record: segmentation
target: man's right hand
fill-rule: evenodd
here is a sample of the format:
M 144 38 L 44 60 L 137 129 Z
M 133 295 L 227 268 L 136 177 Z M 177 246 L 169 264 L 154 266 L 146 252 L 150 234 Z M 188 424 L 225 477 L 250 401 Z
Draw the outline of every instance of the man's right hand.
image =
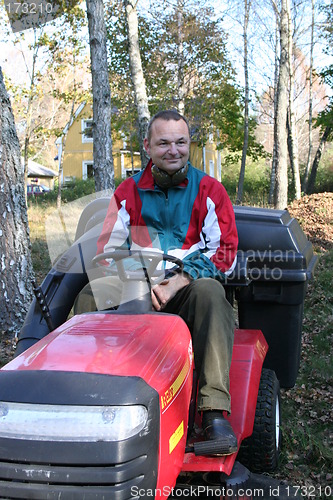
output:
M 161 311 L 166 305 L 176 294 L 179 290 L 190 283 L 190 279 L 186 274 L 179 273 L 172 277 L 164 280 L 160 284 L 153 287 L 151 292 L 153 308 L 157 311 Z

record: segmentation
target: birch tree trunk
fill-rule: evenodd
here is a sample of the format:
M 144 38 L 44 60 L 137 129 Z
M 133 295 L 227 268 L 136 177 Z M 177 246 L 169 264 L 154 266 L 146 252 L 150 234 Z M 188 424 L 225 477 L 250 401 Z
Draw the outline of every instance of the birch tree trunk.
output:
M 303 192 L 307 185 L 310 168 L 313 144 L 313 136 L 312 132 L 313 120 L 313 61 L 314 39 L 314 27 L 315 23 L 314 8 L 314 0 L 311 1 L 312 8 L 311 34 L 310 51 L 310 57 L 309 80 L 309 108 L 308 131 L 309 145 L 307 161 L 304 175 L 303 184 Z
M 244 24 L 243 28 L 244 58 L 245 91 L 244 108 L 244 138 L 240 171 L 237 194 L 236 204 L 240 204 L 242 200 L 245 175 L 246 161 L 247 151 L 248 147 L 249 133 L 249 86 L 248 63 L 248 46 L 247 31 L 249 20 L 250 11 L 251 5 L 251 0 L 245 0 L 244 7 Z
M 126 13 L 126 21 L 128 37 L 128 44 L 131 78 L 133 83 L 138 117 L 138 123 L 141 165 L 143 170 L 146 166 L 149 159 L 144 148 L 143 143 L 147 130 L 150 117 L 148 106 L 148 100 L 145 81 L 142 66 L 139 44 L 138 29 L 138 20 L 136 7 L 137 5 L 137 0 L 124 0 L 124 5 Z
M 183 31 L 184 27 L 183 20 L 183 10 L 184 4 L 183 0 L 177 0 L 177 9 L 178 37 L 177 50 L 178 72 L 177 76 L 178 98 L 178 110 L 180 114 L 185 115 L 185 97 L 184 72 L 184 58 L 183 35 Z
M 277 95 L 277 104 L 276 127 L 277 132 L 276 143 L 277 158 L 276 167 L 276 176 L 275 199 L 274 206 L 278 209 L 286 209 L 288 200 L 288 185 L 287 164 L 288 158 L 287 135 L 287 121 L 288 99 L 289 70 L 288 65 L 288 11 L 287 0 L 281 0 L 280 23 L 280 56 L 279 73 Z
M 269 204 L 273 205 L 274 203 L 275 192 L 276 176 L 277 152 L 277 100 L 278 90 L 279 64 L 279 17 L 277 12 L 275 12 L 276 20 L 275 45 L 275 58 L 274 85 L 274 121 L 273 136 L 274 140 L 271 172 L 270 183 L 269 200 Z
M 289 0 L 287 0 L 286 4 L 288 20 L 288 45 L 289 89 L 289 120 L 290 128 L 288 128 L 290 153 L 290 161 L 293 174 L 295 191 L 295 198 L 300 200 L 301 196 L 300 174 L 299 169 L 298 146 L 295 111 L 294 100 L 294 80 L 293 57 L 293 36 L 290 5 Z
M 28 227 L 27 210 L 25 199 L 24 168 L 21 163 L 20 148 L 9 98 L 5 88 L 2 73 L 0 67 L 0 211 L 1 215 L 0 222 L 0 264 L 1 268 L 0 281 L 0 332 L 1 336 L 7 333 L 18 333 L 32 298 L 31 280 L 33 276 L 33 272 L 30 251 L 30 244 Z
M 104 9 L 103 0 L 86 0 L 89 35 L 92 80 L 93 102 L 93 162 L 95 185 L 96 191 L 114 189 L 114 167 L 112 153 L 111 122 L 111 96 L 107 60 L 106 35 L 104 16 Z

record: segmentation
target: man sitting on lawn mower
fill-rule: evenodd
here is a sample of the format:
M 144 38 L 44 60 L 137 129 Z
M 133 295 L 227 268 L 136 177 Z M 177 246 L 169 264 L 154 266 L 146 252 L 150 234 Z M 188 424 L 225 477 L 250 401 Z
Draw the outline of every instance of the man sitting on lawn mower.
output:
M 181 259 L 184 265 L 183 271 L 167 275 L 163 281 L 152 288 L 152 302 L 154 310 L 180 315 L 189 327 L 192 336 L 195 366 L 199 381 L 198 410 L 204 412 L 202 421 L 205 438 L 220 443 L 218 455 L 230 454 L 237 450 L 237 440 L 229 421 L 224 418 L 223 412 L 230 413 L 229 374 L 232 354 L 234 327 L 233 309 L 225 297 L 224 288 L 216 278 L 221 279 L 231 273 L 235 266 L 238 239 L 233 208 L 230 199 L 220 182 L 193 167 L 189 162 L 190 142 L 190 131 L 186 119 L 176 111 L 171 110 L 158 113 L 150 121 L 144 145 L 150 159 L 146 169 L 124 181 L 116 190 L 107 214 L 97 248 L 98 254 L 107 251 L 115 236 L 123 242 L 130 236 L 135 241 L 135 235 L 131 233 L 131 228 L 140 227 L 140 233 L 145 235 L 147 247 L 152 246 L 152 234 L 157 235 L 163 251 Z M 118 213 L 113 214 L 116 202 Z

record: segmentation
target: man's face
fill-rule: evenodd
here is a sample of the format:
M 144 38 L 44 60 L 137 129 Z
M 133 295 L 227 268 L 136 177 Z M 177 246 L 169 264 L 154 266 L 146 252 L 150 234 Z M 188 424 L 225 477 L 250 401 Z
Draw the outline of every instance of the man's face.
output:
M 147 137 L 144 141 L 145 148 L 153 163 L 160 169 L 165 171 L 171 175 L 182 168 L 187 162 L 189 158 L 190 140 L 187 124 L 182 120 L 170 120 L 156 119 L 151 126 L 151 137 L 149 143 Z

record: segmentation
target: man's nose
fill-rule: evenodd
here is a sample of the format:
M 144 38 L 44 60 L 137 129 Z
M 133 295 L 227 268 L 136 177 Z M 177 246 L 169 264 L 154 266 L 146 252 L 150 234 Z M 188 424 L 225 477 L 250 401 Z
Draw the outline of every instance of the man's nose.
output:
M 171 142 L 170 145 L 169 151 L 172 155 L 176 155 L 178 152 L 177 146 L 176 146 L 175 142 Z

